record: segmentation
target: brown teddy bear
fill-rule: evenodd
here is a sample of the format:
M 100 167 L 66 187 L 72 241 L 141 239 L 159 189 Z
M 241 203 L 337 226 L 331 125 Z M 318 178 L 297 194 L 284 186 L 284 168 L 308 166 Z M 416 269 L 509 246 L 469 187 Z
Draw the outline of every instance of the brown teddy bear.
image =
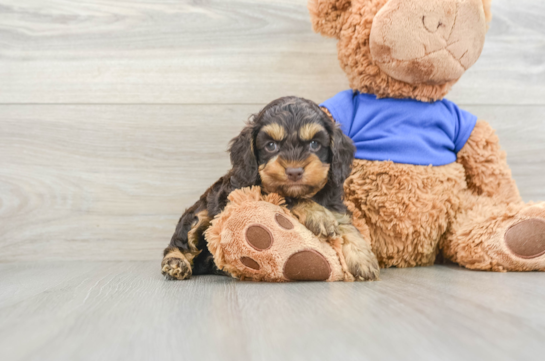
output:
M 345 183 L 345 200 L 362 234 L 368 234 L 374 251 L 382 267 L 407 267 L 432 265 L 439 255 L 468 268 L 491 271 L 545 271 L 545 203 L 525 204 L 522 200 L 494 131 L 489 124 L 462 110 L 444 98 L 452 86 L 480 56 L 491 17 L 491 0 L 310 0 L 308 4 L 314 30 L 326 36 L 337 38 L 340 64 L 348 77 L 351 88 L 324 102 L 322 106 L 358 147 L 352 173 Z
M 259 186 L 234 190 L 228 197 L 229 202 L 221 214 L 214 219 L 205 233 L 209 249 L 218 268 L 237 278 L 244 280 L 275 282 L 300 281 L 353 281 L 354 277 L 348 271 L 342 251 L 342 238 L 321 240 L 298 221 L 284 205 L 284 199 L 275 193 L 263 195 Z

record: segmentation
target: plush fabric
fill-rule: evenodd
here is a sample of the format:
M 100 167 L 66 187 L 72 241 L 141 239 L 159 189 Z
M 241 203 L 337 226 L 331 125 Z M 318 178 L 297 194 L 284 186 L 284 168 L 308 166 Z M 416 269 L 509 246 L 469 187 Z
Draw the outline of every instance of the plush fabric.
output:
M 412 84 L 439 84 L 458 80 L 466 70 L 476 62 L 482 51 L 487 29 L 484 10 L 481 0 L 448 1 L 440 0 L 389 0 L 374 17 L 370 38 L 370 49 L 372 58 L 382 71 L 397 80 Z
M 491 0 L 309 0 L 309 9 L 314 29 L 324 35 L 338 38 L 339 62 L 349 78 L 352 91 L 369 94 L 350 97 L 351 92 L 344 93 L 345 100 L 338 102 L 325 102 L 323 109 L 356 143 L 362 159 L 355 159 L 351 174 L 345 183 L 345 203 L 353 215 L 353 223 L 369 241 L 381 267 L 407 267 L 432 265 L 438 258 L 454 262 L 471 269 L 490 271 L 545 271 L 545 203 L 523 203 L 494 130 L 484 120 L 474 123 L 474 118 L 467 116 L 473 126 L 461 127 L 471 130 L 469 137 L 462 131 L 463 136 L 456 137 L 457 129 L 446 132 L 452 141 L 450 150 L 456 155 L 454 163 L 431 166 L 408 164 L 403 157 L 390 160 L 367 155 L 375 151 L 373 129 L 366 135 L 368 123 L 381 118 L 382 135 L 392 134 L 400 149 L 412 151 L 405 145 L 411 142 L 394 135 L 403 134 L 402 125 L 395 122 L 401 112 L 391 109 L 395 103 L 390 99 L 375 100 L 378 98 L 403 98 L 422 102 L 419 107 L 407 109 L 407 118 L 413 121 L 412 125 L 426 133 L 430 118 L 424 109 L 450 104 L 447 100 L 439 103 L 459 77 L 478 59 L 491 13 Z M 433 158 L 434 151 L 423 148 L 418 149 L 422 158 Z M 376 107 L 371 103 L 380 101 L 391 102 L 389 106 Z M 365 115 L 366 121 L 360 121 L 359 111 Z M 433 140 L 437 140 L 439 129 L 435 129 Z M 414 137 L 414 132 L 405 132 L 408 137 Z M 456 114 L 456 105 L 449 107 Z M 368 101 L 359 105 L 360 98 Z
M 294 218 L 284 204 L 284 199 L 276 194 L 262 195 L 260 187 L 237 189 L 229 195 L 229 204 L 211 223 L 205 234 L 211 252 L 218 268 L 241 280 L 276 282 L 301 281 L 354 281 L 352 275 L 348 272 L 342 250 L 343 240 L 339 238 L 324 242 L 315 237 L 311 232 Z
M 464 146 L 475 126 L 477 117 L 459 108 L 453 103 L 447 100 L 443 100 L 432 103 L 427 103 L 411 99 L 379 98 L 371 94 L 364 94 L 347 90 L 340 93 L 320 105 L 327 108 L 335 120 L 341 124 L 341 128 L 353 141 L 357 149 L 355 155 L 357 159 L 370 160 L 393 161 L 397 163 L 440 166 L 452 163 L 457 159 L 456 155 Z
M 412 82 L 406 82 L 388 73 L 402 68 L 394 67 L 389 70 L 374 58 L 371 52 L 371 43 L 370 39 L 375 18 L 379 12 L 390 0 L 309 0 L 308 7 L 310 12 L 313 29 L 323 35 L 338 38 L 338 56 L 341 67 L 347 75 L 351 89 L 366 93 L 371 93 L 381 97 L 411 98 L 423 101 L 434 101 L 443 98 L 457 81 L 459 77 L 443 82 L 419 82 L 417 78 Z M 406 7 L 426 7 L 428 3 L 432 3 L 440 10 L 442 5 L 452 7 L 452 3 L 462 2 L 460 0 L 396 0 L 395 5 L 402 4 Z M 461 14 L 460 19 L 466 14 L 479 13 L 484 12 L 485 21 L 489 22 L 491 18 L 490 5 L 491 0 L 475 1 L 466 0 L 470 6 L 469 11 L 465 11 Z M 430 74 L 431 67 L 446 68 L 442 57 L 431 57 L 424 65 L 416 61 L 414 74 Z M 460 34 L 478 41 L 483 38 L 482 27 L 474 28 L 474 34 L 468 33 L 462 28 Z M 410 76 L 414 72 L 408 67 L 402 71 Z M 437 41 L 441 42 L 441 33 L 437 33 Z M 379 48 L 375 55 L 382 55 Z M 425 30 L 423 26 L 420 30 L 423 34 Z M 423 13 L 417 17 L 422 20 Z M 455 53 L 460 55 L 458 47 Z M 471 48 L 478 49 L 478 44 Z M 420 50 L 426 46 L 419 46 Z

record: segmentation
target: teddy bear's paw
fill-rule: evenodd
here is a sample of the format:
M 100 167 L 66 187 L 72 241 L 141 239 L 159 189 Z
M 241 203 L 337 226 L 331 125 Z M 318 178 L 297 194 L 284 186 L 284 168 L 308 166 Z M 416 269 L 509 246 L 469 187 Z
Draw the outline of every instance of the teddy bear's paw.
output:
M 529 218 L 517 223 L 509 228 L 505 234 L 505 244 L 513 254 L 520 258 L 527 259 L 534 259 L 545 255 L 545 218 Z
M 162 274 L 169 280 L 182 280 L 190 278 L 192 274 L 191 266 L 189 262 L 185 259 L 174 257 L 171 257 L 163 259 L 162 264 Z
M 296 220 L 290 218 L 283 214 L 275 213 L 273 222 L 264 222 L 268 225 L 254 223 L 247 227 L 245 233 L 245 241 L 254 251 L 247 254 L 242 254 L 238 261 L 247 268 L 245 273 L 239 278 L 257 280 L 266 280 L 275 282 L 296 281 L 326 281 L 330 279 L 334 271 L 330 263 L 331 256 L 336 257 L 332 249 L 329 255 L 330 260 L 318 249 L 313 248 L 317 246 L 322 246 L 321 242 L 315 238 L 300 238 L 296 230 Z M 305 248 L 301 248 L 302 242 L 309 242 Z M 285 243 L 286 239 L 293 242 Z M 318 244 L 312 244 L 314 239 Z
M 285 263 L 283 273 L 286 278 L 291 281 L 325 281 L 329 279 L 331 274 L 331 267 L 323 255 L 314 250 L 303 250 L 291 255 Z

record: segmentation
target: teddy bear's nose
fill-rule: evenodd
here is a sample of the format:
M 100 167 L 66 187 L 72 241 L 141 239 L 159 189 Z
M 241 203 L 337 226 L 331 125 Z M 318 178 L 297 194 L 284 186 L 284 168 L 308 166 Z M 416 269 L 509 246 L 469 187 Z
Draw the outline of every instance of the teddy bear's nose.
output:
M 445 22 L 437 16 L 429 15 L 428 16 L 424 15 L 422 19 L 423 24 L 427 31 L 431 33 L 436 33 L 441 27 L 445 27 Z

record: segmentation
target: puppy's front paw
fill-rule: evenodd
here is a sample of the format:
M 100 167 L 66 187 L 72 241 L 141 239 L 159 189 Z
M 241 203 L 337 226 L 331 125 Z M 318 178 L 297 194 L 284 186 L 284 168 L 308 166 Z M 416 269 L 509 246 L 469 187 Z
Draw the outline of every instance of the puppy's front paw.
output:
M 351 243 L 345 244 L 343 250 L 348 270 L 354 277 L 356 281 L 374 281 L 379 279 L 380 268 L 376 257 L 369 247 L 362 247 L 358 244 Z
M 163 260 L 161 265 L 162 267 L 162 274 L 169 280 L 182 280 L 190 278 L 192 274 L 191 266 L 189 262 L 185 259 L 174 257 L 168 257 Z
M 339 234 L 339 225 L 337 221 L 333 218 L 326 215 L 328 214 L 316 214 L 307 218 L 305 225 L 309 230 L 319 237 L 336 238 Z
M 319 237 L 332 238 L 338 237 L 340 233 L 339 228 L 339 224 L 333 213 L 324 207 L 312 201 L 305 202 L 302 202 L 293 208 L 292 212 L 305 227 L 311 231 L 315 235 Z
M 349 268 L 350 272 L 354 277 L 355 281 L 375 281 L 379 279 L 380 270 L 377 263 L 370 262 L 367 260 L 361 260 L 353 262 Z

